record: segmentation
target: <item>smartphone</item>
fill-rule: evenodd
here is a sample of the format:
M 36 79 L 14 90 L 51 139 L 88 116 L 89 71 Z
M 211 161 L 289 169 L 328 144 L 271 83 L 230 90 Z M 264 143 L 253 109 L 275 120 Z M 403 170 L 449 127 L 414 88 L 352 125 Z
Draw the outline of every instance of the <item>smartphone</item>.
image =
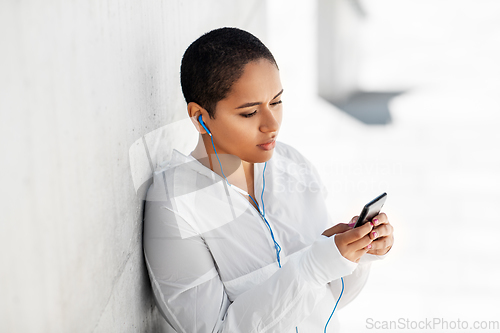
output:
M 355 228 L 360 226 L 370 221 L 376 216 L 379 214 L 385 202 L 387 197 L 387 193 L 384 192 L 384 193 L 380 195 L 364 206 L 364 207 L 355 226 Z

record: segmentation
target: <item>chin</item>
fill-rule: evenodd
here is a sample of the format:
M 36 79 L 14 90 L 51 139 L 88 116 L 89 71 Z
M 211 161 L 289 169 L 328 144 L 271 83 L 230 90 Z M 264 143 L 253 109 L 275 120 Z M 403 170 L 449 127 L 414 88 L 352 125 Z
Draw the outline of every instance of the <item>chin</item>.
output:
M 274 148 L 273 150 L 267 151 L 266 154 L 268 156 L 261 157 L 256 161 L 253 163 L 264 163 L 270 160 L 273 155 L 274 151 Z
M 264 163 L 270 160 L 273 155 L 274 151 L 274 149 L 267 151 L 262 151 L 258 147 L 259 151 L 257 154 L 247 155 L 244 157 L 239 156 L 241 160 L 246 162 L 249 163 Z

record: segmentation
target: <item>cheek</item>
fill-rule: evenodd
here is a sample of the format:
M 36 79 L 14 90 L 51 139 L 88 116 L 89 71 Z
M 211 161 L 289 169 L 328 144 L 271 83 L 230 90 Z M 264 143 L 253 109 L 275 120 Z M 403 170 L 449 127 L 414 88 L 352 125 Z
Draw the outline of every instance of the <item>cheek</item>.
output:
M 247 124 L 243 122 L 237 122 L 239 123 L 234 123 L 230 126 L 226 127 L 224 131 L 223 131 L 225 139 L 232 144 L 243 144 L 251 140 L 251 127 Z
M 277 111 L 276 115 L 276 119 L 277 121 L 280 125 L 281 126 L 282 121 L 283 117 L 283 113 L 282 108 L 278 111 Z
M 248 127 L 244 127 L 239 130 L 240 131 L 235 132 L 234 137 L 234 142 L 237 144 L 248 145 L 248 143 L 253 142 L 256 138 L 256 133 L 253 131 Z

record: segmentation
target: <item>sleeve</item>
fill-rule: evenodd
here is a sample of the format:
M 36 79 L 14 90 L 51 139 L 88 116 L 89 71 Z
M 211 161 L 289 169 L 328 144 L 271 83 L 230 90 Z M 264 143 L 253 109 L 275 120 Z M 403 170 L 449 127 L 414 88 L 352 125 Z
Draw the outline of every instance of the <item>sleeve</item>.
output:
M 367 281 L 369 274 L 371 263 L 364 263 L 362 264 L 358 264 L 357 268 L 349 275 L 344 276 L 344 292 L 339 302 L 339 309 L 344 307 L 357 297 L 365 285 Z M 330 282 L 330 289 L 335 299 L 337 299 L 340 295 L 342 288 L 342 283 L 340 279 Z
M 352 274 L 344 277 L 344 293 L 339 303 L 339 308 L 342 308 L 356 298 L 363 288 L 367 282 L 372 262 L 384 259 L 390 251 L 383 255 L 374 255 L 367 253 L 362 256 L 357 267 Z M 341 292 L 341 286 L 342 284 L 340 280 L 330 282 L 330 288 L 332 292 L 333 296 L 338 298 Z
M 358 296 L 365 284 L 368 278 L 371 264 L 371 261 L 377 260 L 379 256 L 373 256 L 369 254 L 365 254 L 361 259 L 355 270 L 349 274 L 344 275 L 344 291 L 338 306 L 341 308 L 345 306 Z M 327 187 L 325 186 L 317 169 L 306 157 L 294 148 L 285 144 L 283 145 L 286 149 L 289 156 L 292 156 L 292 159 L 301 163 L 305 163 L 316 181 L 320 189 L 324 199 L 326 200 L 328 193 Z M 329 283 L 330 290 L 335 299 L 339 298 L 342 288 L 342 283 L 340 279 L 341 274 L 337 279 L 332 279 Z M 335 224 L 331 218 L 330 214 L 328 214 L 328 222 L 325 228 L 332 226 Z M 337 251 L 339 256 L 345 260 L 348 261 L 347 259 L 341 256 L 337 249 Z M 321 237 L 328 238 L 325 235 Z
M 163 316 L 177 332 L 283 332 L 290 331 L 311 313 L 315 306 L 324 296 L 324 287 L 331 281 L 352 273 L 358 265 L 341 256 L 332 238 L 319 237 L 308 249 L 284 262 L 281 268 L 267 280 L 242 294 L 231 303 L 226 294 L 210 252 L 202 237 L 196 233 L 182 217 L 163 202 L 147 201 L 145 209 L 143 244 L 146 263 L 156 301 Z

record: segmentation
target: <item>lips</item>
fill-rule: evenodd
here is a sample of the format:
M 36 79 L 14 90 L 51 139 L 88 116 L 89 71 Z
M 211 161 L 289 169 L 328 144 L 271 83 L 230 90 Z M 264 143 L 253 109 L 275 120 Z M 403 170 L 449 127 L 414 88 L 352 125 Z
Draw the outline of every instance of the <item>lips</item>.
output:
M 275 139 L 273 139 L 265 143 L 261 144 L 258 145 L 258 147 L 264 150 L 272 150 L 275 146 L 276 142 Z

